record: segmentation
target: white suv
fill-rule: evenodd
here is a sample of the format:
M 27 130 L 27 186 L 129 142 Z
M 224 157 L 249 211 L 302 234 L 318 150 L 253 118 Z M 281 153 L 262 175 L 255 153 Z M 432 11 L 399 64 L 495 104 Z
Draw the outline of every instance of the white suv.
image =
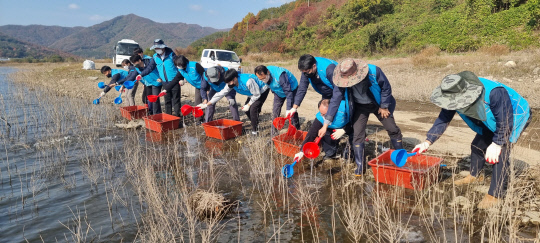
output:
M 220 66 L 229 68 L 230 69 L 234 69 L 241 73 L 241 62 L 242 60 L 238 57 L 236 53 L 232 51 L 217 49 L 204 49 L 202 53 L 201 59 L 200 63 L 203 68 L 208 68 L 220 65 Z

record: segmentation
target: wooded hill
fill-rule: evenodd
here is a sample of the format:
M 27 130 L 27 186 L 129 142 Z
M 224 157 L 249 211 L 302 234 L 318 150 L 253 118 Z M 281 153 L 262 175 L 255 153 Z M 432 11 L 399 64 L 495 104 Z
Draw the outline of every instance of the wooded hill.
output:
M 184 51 L 198 56 L 203 48 L 217 48 L 233 50 L 242 55 L 255 52 L 264 52 L 297 55 L 305 53 L 334 57 L 353 55 L 361 56 L 415 53 L 427 47 L 437 47 L 446 52 L 459 52 L 476 50 L 484 46 L 503 45 L 514 51 L 539 45 L 540 0 L 347 0 L 297 0 L 278 7 L 261 10 L 257 14 L 249 13 L 228 32 L 212 35 L 193 43 Z
M 171 47 L 185 47 L 196 40 L 220 30 L 208 27 L 202 27 L 196 24 L 176 23 L 158 23 L 146 18 L 131 14 L 117 17 L 107 21 L 88 27 L 66 27 L 34 25 L 25 26 L 13 25 L 0 26 L 0 31 L 8 35 L 20 40 L 71 53 L 84 57 L 91 58 L 111 58 L 113 54 L 113 47 L 120 39 L 132 39 L 138 42 L 143 48 L 147 48 L 151 46 L 156 38 L 160 38 L 164 40 L 167 45 Z
M 58 62 L 63 61 L 67 59 L 78 59 L 78 57 L 74 55 L 41 46 L 23 41 L 20 40 L 7 35 L 0 32 L 0 57 L 7 58 L 22 58 L 26 59 L 20 61 L 31 62 L 37 59 L 40 59 L 44 61 Z

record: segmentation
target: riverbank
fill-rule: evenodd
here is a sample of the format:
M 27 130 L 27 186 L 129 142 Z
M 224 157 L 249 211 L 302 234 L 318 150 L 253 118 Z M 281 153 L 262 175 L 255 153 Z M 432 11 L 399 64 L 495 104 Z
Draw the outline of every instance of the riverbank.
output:
M 121 208 L 133 215 L 137 223 L 125 229 L 122 239 L 139 239 L 144 242 L 184 240 L 201 241 L 333 241 L 344 242 L 366 240 L 371 242 L 390 241 L 420 242 L 427 241 L 470 241 L 488 238 L 493 241 L 528 240 L 532 242 L 538 237 L 540 202 L 540 175 L 537 168 L 536 118 L 527 130 L 527 134 L 513 150 L 514 168 L 507 196 L 498 210 L 481 211 L 474 209 L 489 185 L 489 165 L 486 172 L 488 180 L 465 187 L 455 187 L 452 182 L 467 174 L 469 164 L 470 142 L 474 134 L 457 118 L 442 138 L 430 148 L 430 154 L 444 158 L 447 167 L 442 169 L 439 183 L 423 191 L 415 191 L 374 183 L 371 171 L 359 179 L 352 176 L 353 165 L 339 160 L 323 161 L 319 159 L 300 163 L 293 179 L 284 180 L 280 173 L 281 166 L 291 160 L 276 154 L 267 137 L 257 138 L 245 136 L 225 142 L 205 138 L 202 128 L 193 126 L 167 133 L 167 139 L 157 142 L 149 141 L 145 130 L 114 131 L 114 123 L 121 121 L 117 107 L 112 104 L 115 95 L 108 94 L 98 107 L 90 103 L 100 93 L 96 83 L 107 79 L 97 71 L 83 71 L 80 64 L 45 64 L 39 65 L 18 66 L 21 71 L 9 76 L 18 84 L 22 84 L 31 92 L 42 94 L 41 99 L 25 96 L 22 90 L 15 95 L 19 100 L 33 99 L 49 108 L 44 115 L 36 116 L 31 106 L 25 108 L 29 122 L 17 124 L 17 134 L 24 134 L 24 128 L 44 118 L 52 120 L 42 133 L 50 133 L 49 137 L 60 138 L 69 132 L 82 147 L 78 157 L 71 165 L 84 164 L 82 175 L 96 185 L 101 184 L 108 194 L 107 200 L 97 202 L 106 204 L 112 213 L 111 220 L 118 230 L 119 216 L 124 217 L 116 208 Z M 398 102 L 396 121 L 403 131 L 406 149 L 410 149 L 425 138 L 425 134 L 438 114 L 438 109 L 431 104 L 419 102 L 422 98 L 403 99 L 406 95 L 415 93 L 415 87 L 399 88 L 402 84 L 395 75 L 414 76 L 433 75 L 441 78 L 426 85 L 425 91 L 418 91 L 420 97 L 429 90 L 428 85 L 435 87 L 446 74 L 439 69 L 433 73 L 419 72 L 411 58 L 376 60 L 372 62 L 383 69 L 392 83 Z M 199 189 L 223 193 L 231 200 L 240 202 L 224 220 L 206 221 L 197 219 L 185 200 Z M 388 135 L 372 116 L 368 128 L 368 141 L 369 158 L 374 158 L 388 145 Z M 316 114 L 316 107 L 311 106 L 320 98 L 315 92 L 308 92 L 306 99 L 299 111 L 305 126 Z M 263 107 L 264 124 L 269 127 L 272 94 Z M 183 100 L 192 103 L 194 88 L 187 85 L 183 87 Z M 61 171 L 65 164 L 37 168 L 49 168 L 48 172 Z M 226 104 L 221 103 L 218 115 L 227 118 Z M 295 72 L 294 60 L 287 63 L 277 63 Z M 22 150 L 36 148 L 23 141 L 17 147 Z M 60 142 L 51 149 L 65 152 L 64 143 Z M 80 229 L 90 228 L 79 218 Z M 12 148 L 12 141 L 5 140 L 6 149 Z M 51 148 L 38 146 L 44 154 Z M 238 95 L 238 102 L 245 102 L 245 97 Z M 54 156 L 49 156 L 48 164 L 54 162 Z M 99 236 L 96 230 L 91 232 L 90 236 Z M 254 67 L 248 64 L 246 72 Z M 2 178 L 9 178 L 8 174 L 2 174 Z M 140 92 L 136 101 L 140 104 Z

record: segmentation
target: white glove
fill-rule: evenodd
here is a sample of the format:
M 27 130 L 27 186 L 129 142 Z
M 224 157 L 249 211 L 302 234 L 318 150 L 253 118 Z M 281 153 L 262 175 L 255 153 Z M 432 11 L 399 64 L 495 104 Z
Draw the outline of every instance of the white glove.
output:
M 103 97 L 106 93 L 105 92 L 101 92 L 100 95 L 100 97 Z
M 343 129 L 335 129 L 333 133 L 332 132 L 331 137 L 333 140 L 337 140 L 339 139 L 345 134 L 345 130 Z
M 428 150 L 428 149 L 430 145 L 427 141 L 425 141 L 421 143 L 415 146 L 415 147 L 412 151 L 412 152 L 416 152 L 420 154 L 423 153 Z
M 250 106 L 251 105 L 247 104 L 243 106 L 241 110 L 245 112 L 249 111 L 250 107 Z
M 207 108 L 208 105 L 206 104 L 200 104 L 195 107 L 198 107 L 203 110 L 206 108 Z
M 296 114 L 297 110 L 296 108 L 291 108 L 291 109 L 286 111 L 285 117 L 289 117 L 290 114 L 291 118 L 294 114 L 295 112 Z
M 186 81 L 185 80 L 181 80 L 180 82 L 179 80 L 179 85 L 181 86 L 185 85 Z
M 142 77 L 141 75 L 137 75 L 136 80 L 139 81 L 143 78 Z
M 299 161 L 303 158 L 304 154 L 303 152 L 298 152 L 300 153 L 295 154 L 294 159 L 295 160 Z
M 490 163 L 491 164 L 495 164 L 499 162 L 499 156 L 501 153 L 501 146 L 496 144 L 492 142 L 488 147 L 486 151 L 485 156 L 486 161 Z
M 165 90 L 163 90 L 159 93 L 162 94 L 160 93 L 165 93 L 166 95 L 167 91 Z M 158 93 L 158 95 L 159 95 L 159 94 Z

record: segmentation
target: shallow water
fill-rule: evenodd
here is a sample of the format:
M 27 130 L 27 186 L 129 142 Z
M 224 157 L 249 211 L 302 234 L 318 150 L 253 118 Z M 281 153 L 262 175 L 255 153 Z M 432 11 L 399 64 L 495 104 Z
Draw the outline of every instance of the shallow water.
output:
M 98 181 L 94 184 L 84 175 L 81 163 L 84 158 L 85 150 L 75 134 L 66 133 L 59 136 L 45 131 L 53 122 L 38 114 L 47 109 L 32 99 L 21 100 L 14 95 L 20 88 L 31 97 L 36 93 L 7 81 L 7 75 L 16 70 L 0 67 L 0 116 L 8 121 L 10 125 L 0 122 L 1 142 L 3 152 L 0 156 L 0 233 L 2 242 L 41 241 L 49 242 L 73 240 L 69 231 L 64 225 L 73 226 L 72 218 L 85 217 L 95 231 L 98 231 L 102 241 L 117 241 L 121 239 L 132 239 L 136 229 L 132 215 L 126 210 L 120 208 L 109 213 L 104 185 Z M 97 138 L 96 145 L 109 147 L 122 145 L 121 135 L 105 131 Z M 119 232 L 118 228 L 131 229 Z
M 90 224 L 93 229 L 86 240 L 101 242 L 130 242 L 136 239 L 143 208 L 128 179 L 122 153 L 131 148 L 139 149 L 148 155 L 174 152 L 182 158 L 184 173 L 203 189 L 209 183 L 215 183 L 217 191 L 222 192 L 230 199 L 239 201 L 238 206 L 220 222 L 221 229 L 215 237 L 216 242 L 262 242 L 273 241 L 296 242 L 352 242 L 346 229 L 341 209 L 342 195 L 339 186 L 356 184 L 354 180 L 344 179 L 341 166 L 317 166 L 312 159 L 296 164 L 294 177 L 286 180 L 281 179 L 281 167 L 286 163 L 292 163 L 292 159 L 273 152 L 256 155 L 262 146 L 269 152 L 273 144 L 270 140 L 261 145 L 245 137 L 224 141 L 204 137 L 203 127 L 189 125 L 183 129 L 162 134 L 141 130 L 133 132 L 109 128 L 115 121 L 99 120 L 107 112 L 118 112 L 90 105 L 88 118 L 97 124 L 87 129 L 78 129 L 78 122 L 58 110 L 61 125 L 40 114 L 51 111 L 48 103 L 37 102 L 32 98 L 43 95 L 10 82 L 5 76 L 14 69 L 0 68 L 0 116 L 10 122 L 11 128 L 0 121 L 0 128 L 3 153 L 0 157 L 0 242 L 42 241 L 46 242 L 65 241 L 75 241 L 69 229 L 86 228 Z M 407 212 L 402 218 L 394 219 L 397 223 L 408 224 L 410 234 L 404 238 L 412 242 L 426 240 L 432 233 L 423 228 L 425 222 L 414 211 L 417 206 L 416 197 L 418 192 L 398 190 L 394 187 L 370 182 L 362 183 L 355 187 L 354 198 L 376 195 L 395 201 L 394 207 Z M 468 239 L 465 230 L 458 226 L 460 233 L 454 234 L 453 223 L 446 218 L 431 224 L 438 230 L 434 236 L 453 241 Z M 163 164 L 153 164 L 156 180 L 170 180 L 171 174 Z M 376 208 L 377 202 L 367 200 L 366 207 L 356 213 L 361 214 L 368 213 Z M 214 171 L 218 174 L 212 182 L 205 175 L 206 171 Z M 106 159 L 114 162 L 105 168 L 98 162 Z M 13 94 L 22 89 L 27 94 L 24 98 Z M 95 146 L 95 154 L 89 152 L 88 146 Z M 265 162 L 254 167 L 254 159 Z M 441 196 L 449 197 L 442 188 Z M 57 98 L 64 102 L 70 102 L 65 98 Z M 372 242 L 382 238 L 372 238 Z M 452 240 L 455 234 L 459 238 Z

